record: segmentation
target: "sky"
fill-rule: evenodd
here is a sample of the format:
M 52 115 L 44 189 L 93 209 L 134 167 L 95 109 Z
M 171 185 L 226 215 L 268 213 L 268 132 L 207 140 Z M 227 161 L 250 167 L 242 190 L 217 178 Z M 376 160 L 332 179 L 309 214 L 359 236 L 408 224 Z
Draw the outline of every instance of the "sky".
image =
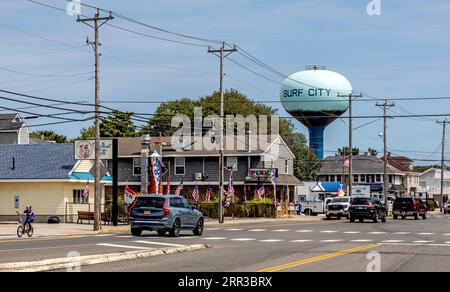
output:
M 353 86 L 354 90 L 376 98 L 436 97 L 449 95 L 450 84 L 449 80 L 450 23 L 447 19 L 450 12 L 450 4 L 445 1 L 381 0 L 381 15 L 368 16 L 367 9 L 370 0 L 276 0 L 145 0 L 80 0 L 84 3 L 95 5 L 170 31 L 236 44 L 262 61 L 286 75 L 302 70 L 308 65 L 323 65 L 346 76 Z M 94 99 L 94 57 L 91 48 L 85 45 L 87 36 L 93 38 L 93 30 L 66 13 L 23 0 L 0 0 L 0 89 L 60 100 L 92 103 Z M 207 53 L 207 47 L 183 45 L 134 34 L 104 25 L 101 29 L 101 100 L 106 105 L 126 112 L 153 113 L 157 104 L 112 104 L 107 101 L 166 101 L 183 97 L 194 98 L 210 94 L 219 87 L 219 58 Z M 389 118 L 388 143 L 390 152 L 420 160 L 440 160 L 441 128 L 434 118 Z M 271 82 L 247 71 L 229 61 L 225 61 L 225 88 L 237 89 L 256 101 L 270 101 L 269 105 L 278 109 L 281 116 L 289 116 L 278 102 L 280 87 L 283 78 L 264 69 L 235 53 L 230 57 L 237 62 L 275 81 Z M 450 114 L 450 100 L 423 100 L 419 101 L 396 101 L 396 106 L 388 111 L 393 115 L 418 114 Z M 382 152 L 383 146 L 379 133 L 383 130 L 382 119 L 354 131 L 354 145 L 364 151 L 371 147 Z M 334 155 L 336 149 L 348 143 L 347 121 L 338 119 L 325 130 L 325 155 Z M 44 123 L 58 122 L 53 119 L 41 118 L 27 121 L 32 130 L 50 129 L 73 138 L 79 135 L 81 127 L 88 127 L 90 122 L 32 127 Z M 189 42 L 193 40 L 180 38 L 116 18 L 111 24 L 154 36 Z M 354 116 L 381 115 L 382 111 L 372 102 L 354 102 Z M 32 106 L 0 99 L 0 107 L 20 108 Z M 67 4 L 66 0 L 36 0 L 65 9 Z M 39 114 L 61 112 L 52 109 L 33 108 L 21 110 Z M 355 128 L 372 120 L 354 119 Z M 95 11 L 82 6 L 82 14 L 91 16 Z M 307 134 L 307 129 L 295 121 L 297 131 Z M 78 118 L 87 116 L 73 115 L 68 117 Z

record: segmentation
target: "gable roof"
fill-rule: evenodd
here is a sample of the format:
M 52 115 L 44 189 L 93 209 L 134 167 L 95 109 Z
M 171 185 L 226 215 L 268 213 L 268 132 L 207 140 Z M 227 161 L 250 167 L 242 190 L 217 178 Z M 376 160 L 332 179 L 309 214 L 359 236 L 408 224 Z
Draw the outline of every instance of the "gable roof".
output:
M 16 131 L 20 130 L 25 123 L 24 122 L 20 117 L 18 114 L 0 114 L 0 132 L 5 131 Z
M 67 179 L 70 172 L 76 163 L 74 156 L 74 149 L 73 144 L 40 144 L 38 145 L 0 145 L 0 151 L 1 155 L 0 164 L 0 180 L 51 179 Z M 13 170 L 13 160 L 15 165 Z
M 352 169 L 354 174 L 380 174 L 384 173 L 384 164 L 383 160 L 373 156 L 363 155 L 353 156 L 353 164 Z M 322 166 L 319 175 L 334 175 L 332 174 L 342 175 L 344 161 L 347 157 L 333 156 L 325 158 L 322 162 Z M 390 165 L 388 165 L 388 174 L 401 174 L 403 173 Z

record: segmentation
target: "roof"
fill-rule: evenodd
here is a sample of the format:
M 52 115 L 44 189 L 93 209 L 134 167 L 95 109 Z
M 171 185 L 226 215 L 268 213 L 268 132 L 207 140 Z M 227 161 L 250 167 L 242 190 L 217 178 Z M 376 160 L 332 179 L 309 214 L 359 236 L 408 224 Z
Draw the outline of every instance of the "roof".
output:
M 0 132 L 3 131 L 16 131 L 20 130 L 25 123 L 23 121 L 18 114 L 0 114 Z
M 219 156 L 219 150 L 202 150 L 204 149 L 203 145 L 200 145 L 199 150 L 197 150 L 195 137 L 190 137 L 192 142 L 192 143 L 184 147 L 183 151 L 177 151 L 172 142 L 172 137 L 162 137 L 164 156 L 213 156 Z M 140 156 L 142 148 L 141 143 L 141 137 L 118 137 L 119 157 Z M 240 150 L 224 151 L 224 155 L 228 156 L 235 155 L 263 155 L 276 141 L 280 140 L 282 144 L 287 144 L 278 136 L 276 137 L 272 137 L 273 142 L 270 146 L 263 150 L 259 149 L 250 151 L 246 148 L 248 143 L 240 141 L 238 137 L 235 141 L 235 143 L 241 143 L 247 150 Z M 155 151 L 157 146 L 153 143 L 161 138 L 161 137 L 151 137 L 151 151 Z
M 352 168 L 354 174 L 380 174 L 384 173 L 384 163 L 382 159 L 373 156 L 363 155 L 358 155 L 353 157 L 353 161 Z M 338 156 L 331 156 L 326 158 L 322 162 L 322 166 L 319 175 L 342 175 L 344 169 L 343 168 L 344 160 L 348 158 L 344 157 Z M 388 174 L 402 174 L 402 172 L 393 167 L 388 164 Z
M 0 164 L 0 179 L 6 180 L 37 179 L 68 179 L 68 175 L 75 164 L 73 144 L 40 144 L 36 145 L 0 145 L 0 151 L 1 155 Z
M 410 167 L 414 161 L 406 157 L 402 156 L 398 156 L 394 157 L 389 155 L 388 158 L 388 162 L 389 164 L 397 169 L 402 172 L 417 172 L 410 168 Z M 384 161 L 384 157 L 380 159 L 383 161 Z
M 290 186 L 302 186 L 304 185 L 298 178 L 291 174 L 279 174 L 277 181 L 277 185 Z M 272 184 L 272 178 L 270 177 L 264 177 L 260 178 L 254 177 L 247 177 L 245 180 L 246 183 L 268 184 Z

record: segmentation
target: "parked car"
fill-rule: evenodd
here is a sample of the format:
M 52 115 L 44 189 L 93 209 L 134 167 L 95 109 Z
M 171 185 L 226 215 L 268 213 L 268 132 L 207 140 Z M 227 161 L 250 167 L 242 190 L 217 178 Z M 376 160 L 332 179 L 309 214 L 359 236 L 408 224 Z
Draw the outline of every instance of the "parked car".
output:
M 425 203 L 421 200 L 416 198 L 410 197 L 399 197 L 394 201 L 393 208 L 393 216 L 396 221 L 400 216 L 402 219 L 406 219 L 406 217 L 414 217 L 417 221 L 421 216 L 425 220 L 427 217 L 427 211 L 428 209 Z
M 158 235 L 163 236 L 168 232 L 171 237 L 178 237 L 182 230 L 192 230 L 195 236 L 202 236 L 204 228 L 204 215 L 188 202 L 184 197 L 172 195 L 163 196 L 159 195 L 145 195 L 138 197 L 130 213 L 131 234 L 135 236 L 140 236 L 144 230 L 153 231 L 157 231 Z
M 387 210 L 385 206 L 381 203 L 379 199 L 375 198 L 368 198 L 362 197 L 364 198 L 354 198 L 349 208 L 349 219 L 352 223 L 358 219 L 360 223 L 367 219 L 373 220 L 374 223 L 378 223 L 379 219 L 380 220 L 385 223 L 387 219 Z
M 444 214 L 450 214 L 450 200 L 448 200 L 444 205 Z
M 305 215 L 312 216 L 316 216 L 319 214 L 325 214 L 326 212 L 326 206 L 331 202 L 332 198 L 326 198 L 325 201 L 320 201 L 322 200 L 316 201 L 309 201 L 303 202 L 301 203 L 302 211 Z
M 348 209 L 351 203 L 351 197 L 339 197 L 337 198 L 333 198 L 326 208 L 326 217 L 327 219 L 331 219 L 332 217 L 336 217 L 340 219 L 345 216 L 349 220 L 349 216 Z

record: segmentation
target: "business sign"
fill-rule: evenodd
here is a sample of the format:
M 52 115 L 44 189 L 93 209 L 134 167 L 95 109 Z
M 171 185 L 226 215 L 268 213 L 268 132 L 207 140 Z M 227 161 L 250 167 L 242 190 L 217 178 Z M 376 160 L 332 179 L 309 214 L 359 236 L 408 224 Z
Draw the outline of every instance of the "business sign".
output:
M 353 186 L 352 189 L 352 194 L 356 196 L 370 196 L 371 193 L 370 186 Z
M 272 174 L 273 169 L 250 169 L 250 176 L 253 177 L 270 177 Z M 276 177 L 278 177 L 278 171 L 279 170 L 275 169 L 276 173 Z
M 95 140 L 76 140 L 74 146 L 75 144 L 75 160 L 95 160 Z M 113 143 L 112 140 L 101 140 L 100 145 L 100 159 L 105 160 L 111 160 L 113 155 L 112 154 L 112 147 Z

